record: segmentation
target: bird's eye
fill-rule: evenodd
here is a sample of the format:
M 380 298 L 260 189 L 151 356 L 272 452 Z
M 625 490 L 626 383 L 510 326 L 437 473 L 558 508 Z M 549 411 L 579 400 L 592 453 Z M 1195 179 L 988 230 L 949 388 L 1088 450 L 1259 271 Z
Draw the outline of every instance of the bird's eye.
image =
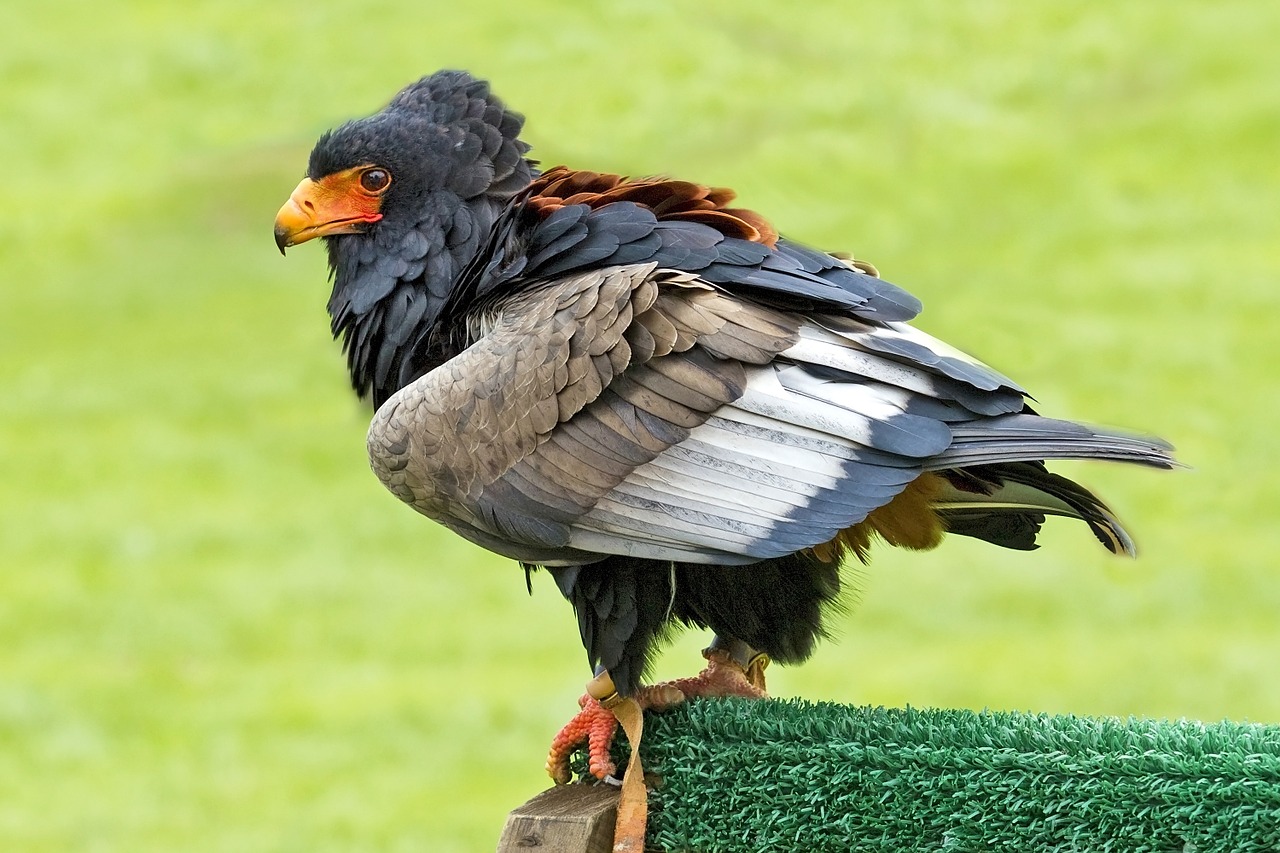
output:
M 391 182 L 391 177 L 389 172 L 380 168 L 372 168 L 363 172 L 360 176 L 360 183 L 363 189 L 371 193 L 380 193 L 386 189 Z

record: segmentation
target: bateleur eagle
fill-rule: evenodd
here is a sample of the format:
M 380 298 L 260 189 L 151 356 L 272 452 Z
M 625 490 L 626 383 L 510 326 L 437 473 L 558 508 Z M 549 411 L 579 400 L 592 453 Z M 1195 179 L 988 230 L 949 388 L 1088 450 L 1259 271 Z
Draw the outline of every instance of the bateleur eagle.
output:
M 763 695 L 762 662 L 798 662 L 809 656 L 841 587 L 839 565 L 849 555 L 865 561 L 873 539 L 912 549 L 933 548 L 949 533 L 979 538 L 1007 548 L 1031 550 L 1046 514 L 1078 518 L 1113 553 L 1133 554 L 1133 540 L 1102 501 L 1081 485 L 1047 470 L 1042 459 L 1103 459 L 1171 468 L 1170 446 L 1158 440 L 1036 415 L 1015 381 L 909 325 L 921 303 L 869 266 L 786 240 L 757 212 L 731 207 L 732 191 L 666 178 L 636 179 L 559 167 L 541 173 L 518 135 L 524 120 L 466 72 L 442 71 L 406 87 L 380 112 L 323 134 L 311 154 L 307 173 L 275 220 L 279 248 L 324 236 L 334 283 L 328 305 L 334 336 L 341 337 L 353 386 L 376 410 L 367 438 L 371 465 L 383 484 L 401 500 L 467 539 L 532 569 L 547 568 L 576 613 L 589 664 L 619 692 L 655 706 L 681 698 L 667 687 L 657 694 L 640 684 L 663 629 L 676 622 L 714 631 L 707 672 L 675 686 L 682 692 Z M 584 715 L 559 738 L 551 769 L 563 777 L 568 744 L 594 726 L 600 709 L 589 699 Z M 593 771 L 612 770 L 595 742 Z

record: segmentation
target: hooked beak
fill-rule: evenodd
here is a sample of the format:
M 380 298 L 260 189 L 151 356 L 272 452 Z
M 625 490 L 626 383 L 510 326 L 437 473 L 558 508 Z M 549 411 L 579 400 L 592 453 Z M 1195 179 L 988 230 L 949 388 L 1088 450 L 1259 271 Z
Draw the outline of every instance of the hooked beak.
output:
M 324 177 L 317 182 L 304 177 L 276 215 L 274 233 L 277 246 L 283 255 L 287 247 L 297 245 L 317 237 L 359 233 L 369 224 L 379 221 L 382 217 L 380 210 L 381 198 L 360 191 L 358 180 L 359 169 L 352 169 Z

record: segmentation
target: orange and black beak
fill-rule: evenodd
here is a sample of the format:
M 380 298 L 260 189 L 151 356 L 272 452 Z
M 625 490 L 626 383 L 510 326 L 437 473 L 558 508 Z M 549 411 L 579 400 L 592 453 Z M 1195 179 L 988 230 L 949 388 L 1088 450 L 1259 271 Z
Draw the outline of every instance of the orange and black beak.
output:
M 287 247 L 299 244 L 317 237 L 359 233 L 368 225 L 381 220 L 382 193 L 386 188 L 385 184 L 373 192 L 369 187 L 377 185 L 364 176 L 376 167 L 362 166 L 329 175 L 317 181 L 306 178 L 301 181 L 276 216 L 274 233 L 277 246 L 283 255 Z

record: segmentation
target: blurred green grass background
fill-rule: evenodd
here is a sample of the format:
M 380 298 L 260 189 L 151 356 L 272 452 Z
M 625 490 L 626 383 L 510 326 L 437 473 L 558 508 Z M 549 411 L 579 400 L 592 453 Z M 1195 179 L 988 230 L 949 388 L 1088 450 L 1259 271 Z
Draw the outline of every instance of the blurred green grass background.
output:
M 337 347 L 328 340 L 323 252 L 308 246 L 280 259 L 270 229 L 320 130 L 378 108 L 402 85 L 440 67 L 468 67 L 529 116 L 526 134 L 542 161 L 639 174 L 663 172 L 730 187 L 794 238 L 866 257 L 926 301 L 920 325 L 1015 375 L 1049 413 L 1151 430 L 1172 439 L 1195 470 L 1166 474 L 1108 466 L 1061 466 L 1098 488 L 1133 526 L 1144 553 L 1136 564 L 1109 559 L 1081 526 L 1051 524 L 1042 550 L 1026 556 L 958 540 L 925 556 L 884 551 L 859 575 L 860 599 L 808 667 L 770 673 L 775 693 L 849 702 L 1280 722 L 1275 440 L 1280 390 L 1277 351 L 1280 200 L 1280 7 L 1253 2 L 792 4 L 727 2 L 507 3 L 120 3 L 110 7 L 56 0 L 8 8 L 0 35 L 0 200 L 0 440 L 0 849 L 28 851 L 473 851 L 493 848 L 505 812 L 543 787 L 542 753 L 587 677 L 572 615 L 544 577 L 527 598 L 519 570 L 444 533 L 385 495 L 364 463 L 365 414 L 350 397 Z M 686 635 L 664 660 L 660 676 L 687 673 L 704 638 Z

